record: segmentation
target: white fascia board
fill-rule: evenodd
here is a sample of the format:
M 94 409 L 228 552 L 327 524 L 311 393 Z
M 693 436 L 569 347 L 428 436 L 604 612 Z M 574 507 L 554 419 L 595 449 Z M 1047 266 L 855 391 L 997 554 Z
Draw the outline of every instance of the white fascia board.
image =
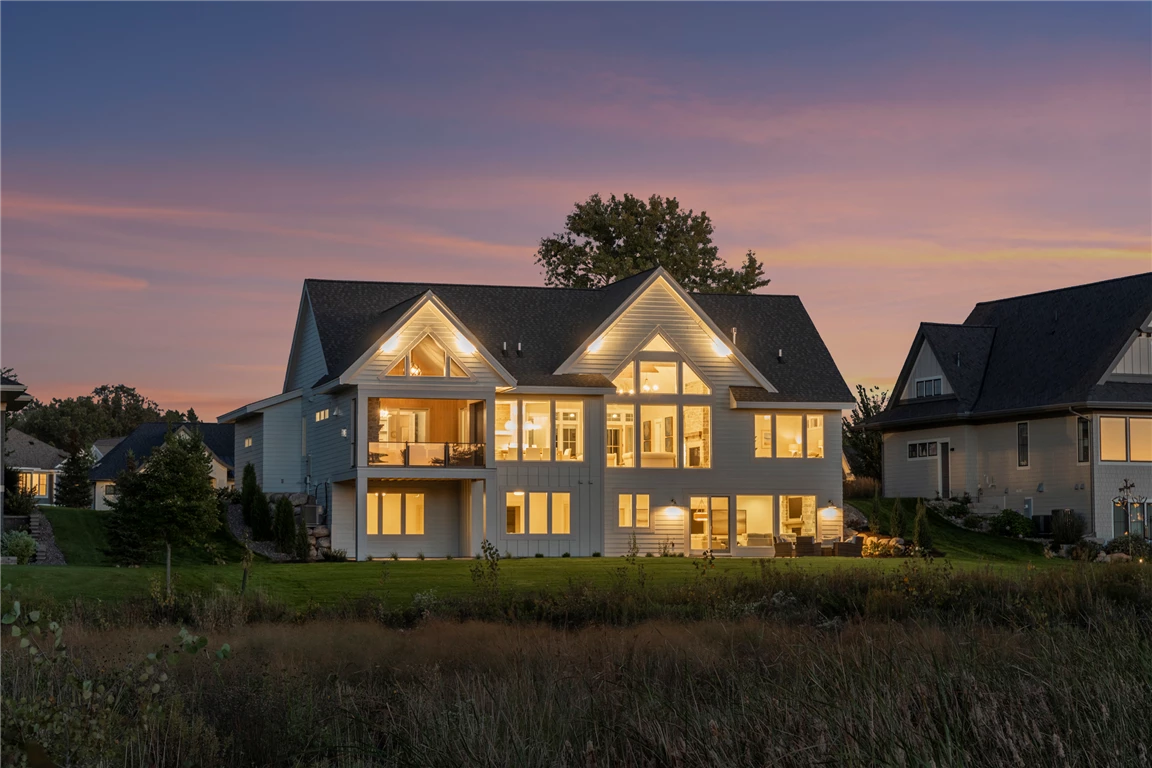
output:
M 857 404 L 853 402 L 793 402 L 771 401 L 738 401 L 730 394 L 730 408 L 738 410 L 771 410 L 775 411 L 788 410 L 804 410 L 808 411 L 821 410 L 825 411 L 840 410 L 852 410 Z
M 270 407 L 292 400 L 301 396 L 302 390 L 298 389 L 272 396 L 246 405 L 217 417 L 217 423 L 231 423 L 247 415 L 252 415 Z
M 401 330 L 423 306 L 430 303 L 443 315 L 456 330 L 475 347 L 481 356 L 509 386 L 515 386 L 516 380 L 506 368 L 500 363 L 432 290 L 428 290 L 344 372 L 339 376 L 339 383 L 349 384 L 369 362 L 383 343 Z
M 547 395 L 590 396 L 615 395 L 617 390 L 613 387 L 562 387 L 540 386 L 519 386 L 500 390 L 499 394 L 504 395 Z
M 770 392 L 777 392 L 776 388 L 763 375 L 728 339 L 715 323 L 679 284 L 667 272 L 663 267 L 657 267 L 649 277 L 587 337 L 578 349 L 573 352 L 555 372 L 557 374 L 571 373 L 571 367 L 587 353 L 589 345 L 608 332 L 620 317 L 658 280 L 663 280 L 683 306 L 691 313 L 722 343 L 726 346 L 741 365 L 758 384 Z

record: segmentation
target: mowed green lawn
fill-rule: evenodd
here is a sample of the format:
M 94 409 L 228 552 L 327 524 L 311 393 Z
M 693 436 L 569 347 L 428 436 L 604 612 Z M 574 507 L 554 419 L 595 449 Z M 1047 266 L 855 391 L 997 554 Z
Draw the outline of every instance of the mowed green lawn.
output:
M 476 589 L 470 575 L 473 559 L 289 564 L 260 561 L 253 564 L 248 586 L 297 607 L 332 604 L 369 595 L 380 595 L 397 604 L 407 603 L 417 593 L 433 589 L 439 597 L 469 594 Z M 72 566 L 5 566 L 1 579 L 27 600 L 43 597 L 61 601 L 77 597 L 114 601 L 148 594 L 149 578 L 163 578 L 162 567 L 122 568 L 90 564 L 104 562 L 96 543 L 103 531 L 96 513 L 86 510 L 64 511 L 49 512 L 61 547 Z M 1057 567 L 1067 561 L 1045 559 L 1039 544 L 995 537 L 959 528 L 939 518 L 931 520 L 934 545 L 947 554 L 945 561 L 962 568 L 987 567 L 1017 571 L 1026 567 Z M 571 582 L 607 585 L 625 563 L 621 557 L 605 558 L 531 558 L 500 561 L 501 585 L 519 591 L 562 588 Z M 228 565 L 208 565 L 190 555 L 175 567 L 180 591 L 238 591 L 242 575 L 240 564 L 230 558 Z M 907 559 L 862 559 L 821 557 L 774 560 L 773 567 L 823 571 L 844 568 L 892 569 L 900 567 Z M 650 585 L 689 583 L 697 574 L 692 558 L 640 558 Z M 760 567 L 756 559 L 716 557 L 714 573 L 755 575 Z

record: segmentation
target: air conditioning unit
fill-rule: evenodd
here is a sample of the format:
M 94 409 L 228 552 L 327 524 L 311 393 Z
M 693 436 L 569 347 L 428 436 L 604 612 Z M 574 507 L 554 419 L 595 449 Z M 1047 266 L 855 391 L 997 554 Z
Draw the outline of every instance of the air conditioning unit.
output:
M 315 504 L 305 504 L 300 507 L 306 527 L 307 526 L 316 526 L 321 524 L 321 509 L 319 505 Z

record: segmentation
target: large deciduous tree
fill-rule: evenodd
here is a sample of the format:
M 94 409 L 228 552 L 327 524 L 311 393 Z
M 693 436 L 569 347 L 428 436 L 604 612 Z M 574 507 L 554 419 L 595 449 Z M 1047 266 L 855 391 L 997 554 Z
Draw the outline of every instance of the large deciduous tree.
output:
M 174 431 L 167 434 L 163 445 L 153 451 L 141 472 L 127 470 L 117 478 L 118 498 L 112 502 L 114 525 L 129 527 L 139 539 L 139 544 L 146 550 L 163 546 L 165 554 L 167 593 L 171 596 L 171 553 L 174 546 L 203 545 L 220 524 L 216 493 L 211 484 L 211 462 L 198 431 Z
M 883 411 L 888 399 L 889 393 L 876 386 L 868 389 L 861 385 L 856 386 L 856 404 L 849 417 L 842 417 L 843 442 L 849 467 L 855 476 L 874 479 L 879 482 L 882 478 L 883 460 L 882 452 L 883 446 L 881 434 L 877 431 L 863 429 L 869 419 Z
M 26 407 L 12 416 L 13 426 L 58 448 L 65 448 L 75 435 L 83 446 L 90 446 L 95 440 L 106 437 L 124 437 L 143 423 L 157 421 L 179 422 L 185 420 L 181 411 L 171 410 L 162 412 L 158 404 L 131 387 L 120 384 L 97 386 L 90 395 L 67 398 L 54 398 L 47 404 L 35 399 Z
M 713 224 L 705 211 L 683 210 L 676 198 L 653 195 L 646 201 L 628 194 L 620 200 L 613 194 L 606 202 L 598 194 L 577 205 L 566 220 L 564 231 L 542 239 L 535 262 L 544 266 L 546 285 L 559 287 L 596 288 L 661 265 L 686 289 L 695 292 L 748 294 L 770 282 L 763 275 L 763 266 L 749 249 L 740 268 L 730 268 L 718 257 L 718 247 L 712 243 Z

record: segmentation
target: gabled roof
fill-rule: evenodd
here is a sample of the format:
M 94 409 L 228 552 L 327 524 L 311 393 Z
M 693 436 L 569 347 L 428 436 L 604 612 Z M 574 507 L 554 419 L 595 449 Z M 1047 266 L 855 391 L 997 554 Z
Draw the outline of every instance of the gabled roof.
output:
M 110 438 L 105 438 L 94 441 L 93 448 L 100 453 L 101 456 L 105 456 L 117 445 L 125 438 L 122 437 L 114 437 Z
M 3 447 L 4 453 L 4 463 L 11 467 L 34 469 L 55 470 L 67 457 L 67 453 L 17 429 L 10 428 Z
M 162 445 L 171 425 L 165 422 L 148 422 L 141 425 L 128 435 L 97 463 L 90 472 L 90 480 L 113 480 L 126 468 L 128 455 L 131 451 L 138 466 L 144 462 L 155 448 Z M 234 467 L 234 424 L 217 424 L 201 422 L 172 423 L 171 429 L 175 430 L 181 426 L 200 431 L 206 448 L 228 468 Z
M 317 280 L 306 280 L 305 287 L 314 314 L 330 379 L 342 374 L 428 290 L 440 299 L 515 378 L 518 386 L 611 388 L 611 382 L 601 375 L 555 373 L 573 352 L 588 342 L 590 335 L 651 275 L 651 269 L 599 289 Z M 800 300 L 796 296 L 689 294 L 720 329 L 739 328 L 735 345 L 782 394 L 810 401 L 847 402 L 852 396 Z M 785 349 L 784 362 L 776 362 L 776 352 Z M 517 344 L 521 344 L 522 356 L 516 355 Z
M 943 420 L 990 418 L 994 414 L 1038 410 L 1058 410 L 1076 406 L 1113 405 L 1152 407 L 1152 382 L 1101 382 L 1116 358 L 1152 311 L 1152 272 L 1139 275 L 977 304 L 962 325 L 921 324 L 894 393 L 901 392 L 921 343 L 928 342 L 956 392 L 955 397 L 900 401 L 897 393 L 885 411 L 873 419 L 874 426 L 922 423 Z

